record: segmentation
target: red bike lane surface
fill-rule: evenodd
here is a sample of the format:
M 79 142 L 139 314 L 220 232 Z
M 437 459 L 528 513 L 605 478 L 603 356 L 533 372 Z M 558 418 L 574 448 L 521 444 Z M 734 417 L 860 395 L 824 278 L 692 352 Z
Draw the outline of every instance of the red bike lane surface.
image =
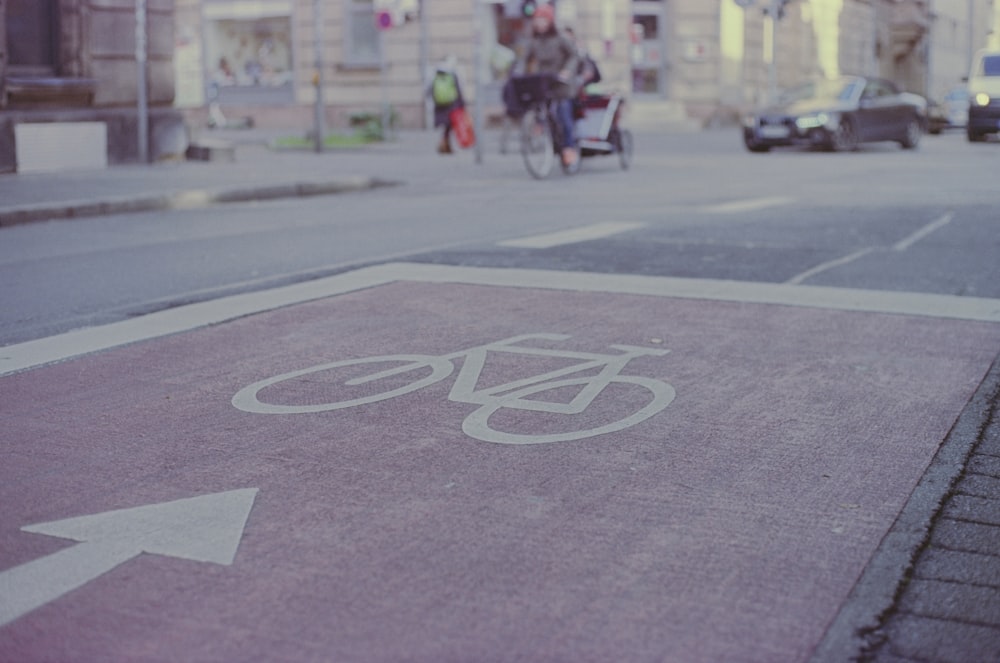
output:
M 0 580 L 0 608 L 13 594 L 12 572 L 80 544 L 24 526 L 242 489 L 244 529 L 235 528 L 231 564 L 194 555 L 136 554 L 0 626 L 0 661 L 803 661 L 809 657 L 1000 347 L 1000 324 L 775 305 L 487 286 L 400 282 L 298 305 L 0 378 L 3 427 L 0 479 Z M 631 359 L 619 373 L 648 381 L 614 381 L 577 415 L 501 407 L 486 419 L 487 427 L 523 437 L 603 427 L 634 413 L 657 398 L 651 385 L 670 384 L 674 398 L 646 418 L 616 432 L 552 443 L 511 444 L 483 441 L 463 432 L 463 422 L 484 405 L 448 399 L 470 358 L 457 352 L 529 333 L 563 336 L 518 341 L 517 346 L 616 356 L 624 344 L 654 351 Z M 399 354 L 453 356 L 451 374 L 416 391 L 337 410 L 268 414 L 233 407 L 234 394 L 265 379 L 330 362 Z M 386 391 L 380 380 L 346 387 L 338 382 L 391 364 L 352 364 L 301 375 L 260 389 L 258 401 L 288 406 L 324 404 Z M 568 362 L 554 353 L 490 352 L 474 390 L 544 373 Z M 520 393 L 521 400 L 567 401 L 585 385 L 563 378 L 560 389 Z M 179 501 L 172 517 L 203 518 L 195 507 Z M 412 381 L 412 375 L 383 378 L 398 386 Z M 99 535 L 128 538 L 106 526 Z

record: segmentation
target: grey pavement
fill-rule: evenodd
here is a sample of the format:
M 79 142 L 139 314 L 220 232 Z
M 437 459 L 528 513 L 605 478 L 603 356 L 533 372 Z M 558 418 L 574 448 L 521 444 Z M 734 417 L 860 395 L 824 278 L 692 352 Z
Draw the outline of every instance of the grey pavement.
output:
M 212 133 L 212 142 L 230 145 L 229 158 L 204 161 L 170 161 L 143 166 L 137 165 L 115 166 L 104 169 L 4 175 L 0 179 L 0 226 L 43 220 L 188 207 L 213 204 L 310 195 L 323 195 L 362 190 L 398 183 L 401 177 L 416 178 L 426 171 L 436 134 L 421 131 L 399 132 L 389 141 L 356 148 L 329 148 L 319 154 L 307 149 L 271 149 L 270 144 L 277 135 L 289 135 L 295 132 L 226 130 Z M 459 158 L 472 159 L 468 154 Z
M 928 472 L 930 486 L 922 497 L 919 487 L 912 500 L 916 514 L 909 523 L 905 511 L 900 521 L 907 530 L 903 545 L 877 554 L 871 566 L 893 569 L 892 578 L 877 578 L 880 587 L 890 589 L 891 606 L 861 631 L 843 612 L 830 633 L 863 641 L 861 660 L 879 663 L 905 662 L 1000 662 L 1000 415 L 997 411 L 1000 372 L 995 365 L 969 413 L 968 433 L 942 447 L 942 454 Z M 282 197 L 337 194 L 399 184 L 424 182 L 459 171 L 454 163 L 473 164 L 471 151 L 450 160 L 434 156 L 435 132 L 403 131 L 387 142 L 356 148 L 329 149 L 320 155 L 307 150 L 272 150 L 267 145 L 276 133 L 253 130 L 216 132 L 214 138 L 234 144 L 233 160 L 168 162 L 146 166 L 119 166 L 101 170 L 0 176 L 0 226 L 51 219 L 207 205 Z M 489 150 L 496 151 L 500 133 L 490 131 L 484 138 Z M 844 650 L 832 647 L 817 650 L 815 661 L 838 660 L 823 653 Z M 861 586 L 852 601 L 864 603 L 867 597 Z

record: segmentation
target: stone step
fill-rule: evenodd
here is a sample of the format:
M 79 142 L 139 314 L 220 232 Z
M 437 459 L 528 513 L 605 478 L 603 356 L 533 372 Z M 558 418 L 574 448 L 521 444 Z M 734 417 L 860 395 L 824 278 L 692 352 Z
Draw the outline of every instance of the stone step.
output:
M 235 146 L 231 143 L 223 141 L 210 139 L 201 139 L 190 143 L 185 153 L 186 159 L 194 161 L 211 161 L 215 162 L 222 161 L 231 162 L 235 161 Z

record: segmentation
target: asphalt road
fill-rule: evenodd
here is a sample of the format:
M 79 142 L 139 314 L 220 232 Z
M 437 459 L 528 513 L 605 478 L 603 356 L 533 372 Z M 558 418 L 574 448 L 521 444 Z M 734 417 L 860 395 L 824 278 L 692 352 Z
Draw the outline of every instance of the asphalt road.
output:
M 580 176 L 567 178 L 558 173 L 542 183 L 529 180 L 517 155 L 488 152 L 483 166 L 472 166 L 467 155 L 410 177 L 403 186 L 356 194 L 33 224 L 4 229 L 0 252 L 0 297 L 5 304 L 0 323 L 0 343 L 18 342 L 196 301 L 326 275 L 360 265 L 401 258 L 469 265 L 495 265 L 814 284 L 989 297 L 1000 295 L 995 224 L 995 174 L 1000 155 L 996 145 L 969 145 L 957 134 L 926 138 L 918 152 L 903 151 L 893 144 L 877 144 L 850 155 L 781 150 L 765 155 L 746 154 L 731 131 L 684 135 L 639 135 L 634 168 L 623 173 L 611 157 L 588 160 Z M 608 238 L 566 235 L 547 247 L 503 246 L 500 242 L 612 224 Z

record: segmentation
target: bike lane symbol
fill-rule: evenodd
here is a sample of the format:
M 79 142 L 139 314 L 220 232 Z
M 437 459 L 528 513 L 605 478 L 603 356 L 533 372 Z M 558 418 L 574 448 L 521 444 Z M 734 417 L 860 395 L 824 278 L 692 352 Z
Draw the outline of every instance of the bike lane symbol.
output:
M 618 354 L 588 353 L 518 345 L 526 341 L 563 341 L 572 337 L 560 334 L 536 333 L 517 336 L 441 356 L 414 354 L 383 355 L 325 363 L 267 378 L 246 386 L 234 395 L 231 404 L 243 411 L 262 414 L 293 414 L 332 411 L 383 401 L 415 391 L 444 380 L 454 372 L 456 360 L 461 359 L 462 365 L 448 396 L 449 401 L 479 405 L 463 422 L 462 431 L 469 436 L 487 442 L 522 445 L 577 440 L 619 431 L 633 426 L 664 410 L 677 394 L 671 385 L 658 379 L 620 373 L 636 357 L 665 355 L 670 351 L 626 345 L 610 345 Z M 499 430 L 490 425 L 490 417 L 504 409 L 572 416 L 580 415 L 612 384 L 637 386 L 645 392 L 642 406 L 620 419 L 595 427 L 565 432 L 530 434 Z M 354 398 L 322 403 L 272 403 L 261 401 L 258 394 L 266 388 L 316 373 L 361 366 L 365 364 L 390 364 L 394 365 L 362 376 L 344 380 L 344 386 L 376 385 L 381 380 L 404 377 L 408 380 L 404 384 Z M 571 365 L 486 388 L 477 388 L 489 353 L 574 360 Z M 579 388 L 578 393 L 567 403 L 528 398 L 548 391 L 567 387 Z

